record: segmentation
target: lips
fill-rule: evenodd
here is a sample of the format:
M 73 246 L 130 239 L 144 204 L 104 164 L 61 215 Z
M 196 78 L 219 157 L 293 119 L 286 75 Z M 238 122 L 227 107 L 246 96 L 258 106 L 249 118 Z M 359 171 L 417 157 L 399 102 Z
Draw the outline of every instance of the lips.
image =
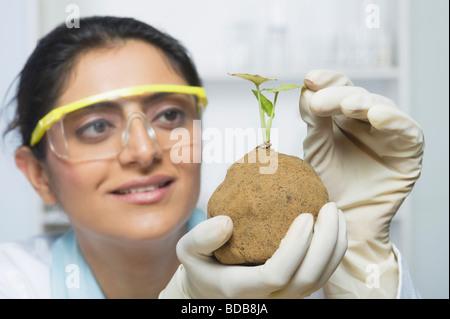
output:
M 122 185 L 110 193 L 115 198 L 122 201 L 135 204 L 147 204 L 159 202 L 168 195 L 173 186 L 175 179 L 169 176 L 163 175 L 154 175 L 154 176 L 135 179 Z
M 127 189 L 123 190 L 119 190 L 114 192 L 116 194 L 122 195 L 129 194 L 146 192 L 153 191 L 160 188 L 164 187 L 168 184 L 163 184 L 161 185 L 157 185 L 140 188 Z

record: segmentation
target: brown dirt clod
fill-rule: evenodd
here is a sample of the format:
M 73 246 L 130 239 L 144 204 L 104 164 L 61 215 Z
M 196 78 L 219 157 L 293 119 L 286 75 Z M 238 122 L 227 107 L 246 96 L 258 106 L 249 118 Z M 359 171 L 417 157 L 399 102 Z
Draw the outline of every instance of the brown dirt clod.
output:
M 310 164 L 297 157 L 275 152 L 271 148 L 263 149 L 258 147 L 247 154 L 240 160 L 229 167 L 225 180 L 218 187 L 209 200 L 207 210 L 208 218 L 220 215 L 227 215 L 232 219 L 234 228 L 231 238 L 220 248 L 214 252 L 215 257 L 223 264 L 236 264 L 255 265 L 262 264 L 273 255 L 294 219 L 301 213 L 310 213 L 316 218 L 321 207 L 329 201 L 327 190 L 319 177 Z M 261 170 L 269 168 L 271 173 L 261 174 Z

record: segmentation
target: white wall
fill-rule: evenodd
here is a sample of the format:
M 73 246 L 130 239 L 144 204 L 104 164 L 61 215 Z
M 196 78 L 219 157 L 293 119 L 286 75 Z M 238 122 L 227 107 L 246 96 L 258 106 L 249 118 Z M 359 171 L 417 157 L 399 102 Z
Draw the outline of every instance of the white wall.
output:
M 425 135 L 425 150 L 422 174 L 412 194 L 414 247 L 413 261 L 410 266 L 423 297 L 432 298 L 449 298 L 449 121 L 449 0 L 424 1 L 420 0 L 413 0 L 411 9 L 411 41 L 412 89 L 411 93 L 412 109 L 412 114 L 422 127 Z
M 39 199 L 27 181 L 16 167 L 13 160 L 14 143 L 7 143 L 0 135 L 0 240 L 22 239 L 40 231 L 39 222 Z M 0 23 L 0 99 L 2 107 L 14 94 L 16 86 L 12 86 L 5 100 L 7 92 L 35 45 L 35 40 L 37 32 L 36 7 L 37 2 L 33 0 L 24 0 L 20 1 L 0 1 L 0 10 L 2 16 Z M 5 121 L 8 117 L 3 106 L 0 110 L 0 131 L 2 135 L 5 127 Z

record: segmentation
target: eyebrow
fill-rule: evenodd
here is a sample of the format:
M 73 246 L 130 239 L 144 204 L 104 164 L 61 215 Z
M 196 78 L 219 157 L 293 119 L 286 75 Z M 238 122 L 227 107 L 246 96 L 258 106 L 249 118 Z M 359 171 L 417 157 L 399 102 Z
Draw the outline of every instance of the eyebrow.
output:
M 176 92 L 158 92 L 156 93 L 151 95 L 143 99 L 143 101 L 141 102 L 144 106 L 148 104 L 163 98 L 165 97 L 169 97 L 173 96 L 177 97 L 178 95 L 180 98 L 182 101 L 181 97 L 186 96 L 193 96 L 195 105 L 194 106 L 198 105 L 198 100 L 197 96 L 193 95 L 180 93 Z M 190 102 L 189 98 L 184 99 L 188 101 Z

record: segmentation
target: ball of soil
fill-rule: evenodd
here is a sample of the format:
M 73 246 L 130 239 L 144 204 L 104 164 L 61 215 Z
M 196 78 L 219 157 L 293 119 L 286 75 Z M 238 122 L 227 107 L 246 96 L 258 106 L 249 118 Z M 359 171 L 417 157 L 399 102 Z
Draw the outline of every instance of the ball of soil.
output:
M 234 264 L 257 265 L 263 263 L 272 256 L 295 218 L 301 213 L 310 213 L 316 218 L 321 207 L 329 201 L 327 190 L 319 177 L 310 164 L 297 157 L 275 152 L 270 149 L 263 149 L 258 147 L 247 154 L 229 168 L 225 179 L 218 187 L 212 195 L 208 203 L 207 211 L 208 219 L 220 215 L 227 215 L 232 219 L 234 227 L 232 235 L 228 242 L 214 252 L 215 257 L 223 264 Z

